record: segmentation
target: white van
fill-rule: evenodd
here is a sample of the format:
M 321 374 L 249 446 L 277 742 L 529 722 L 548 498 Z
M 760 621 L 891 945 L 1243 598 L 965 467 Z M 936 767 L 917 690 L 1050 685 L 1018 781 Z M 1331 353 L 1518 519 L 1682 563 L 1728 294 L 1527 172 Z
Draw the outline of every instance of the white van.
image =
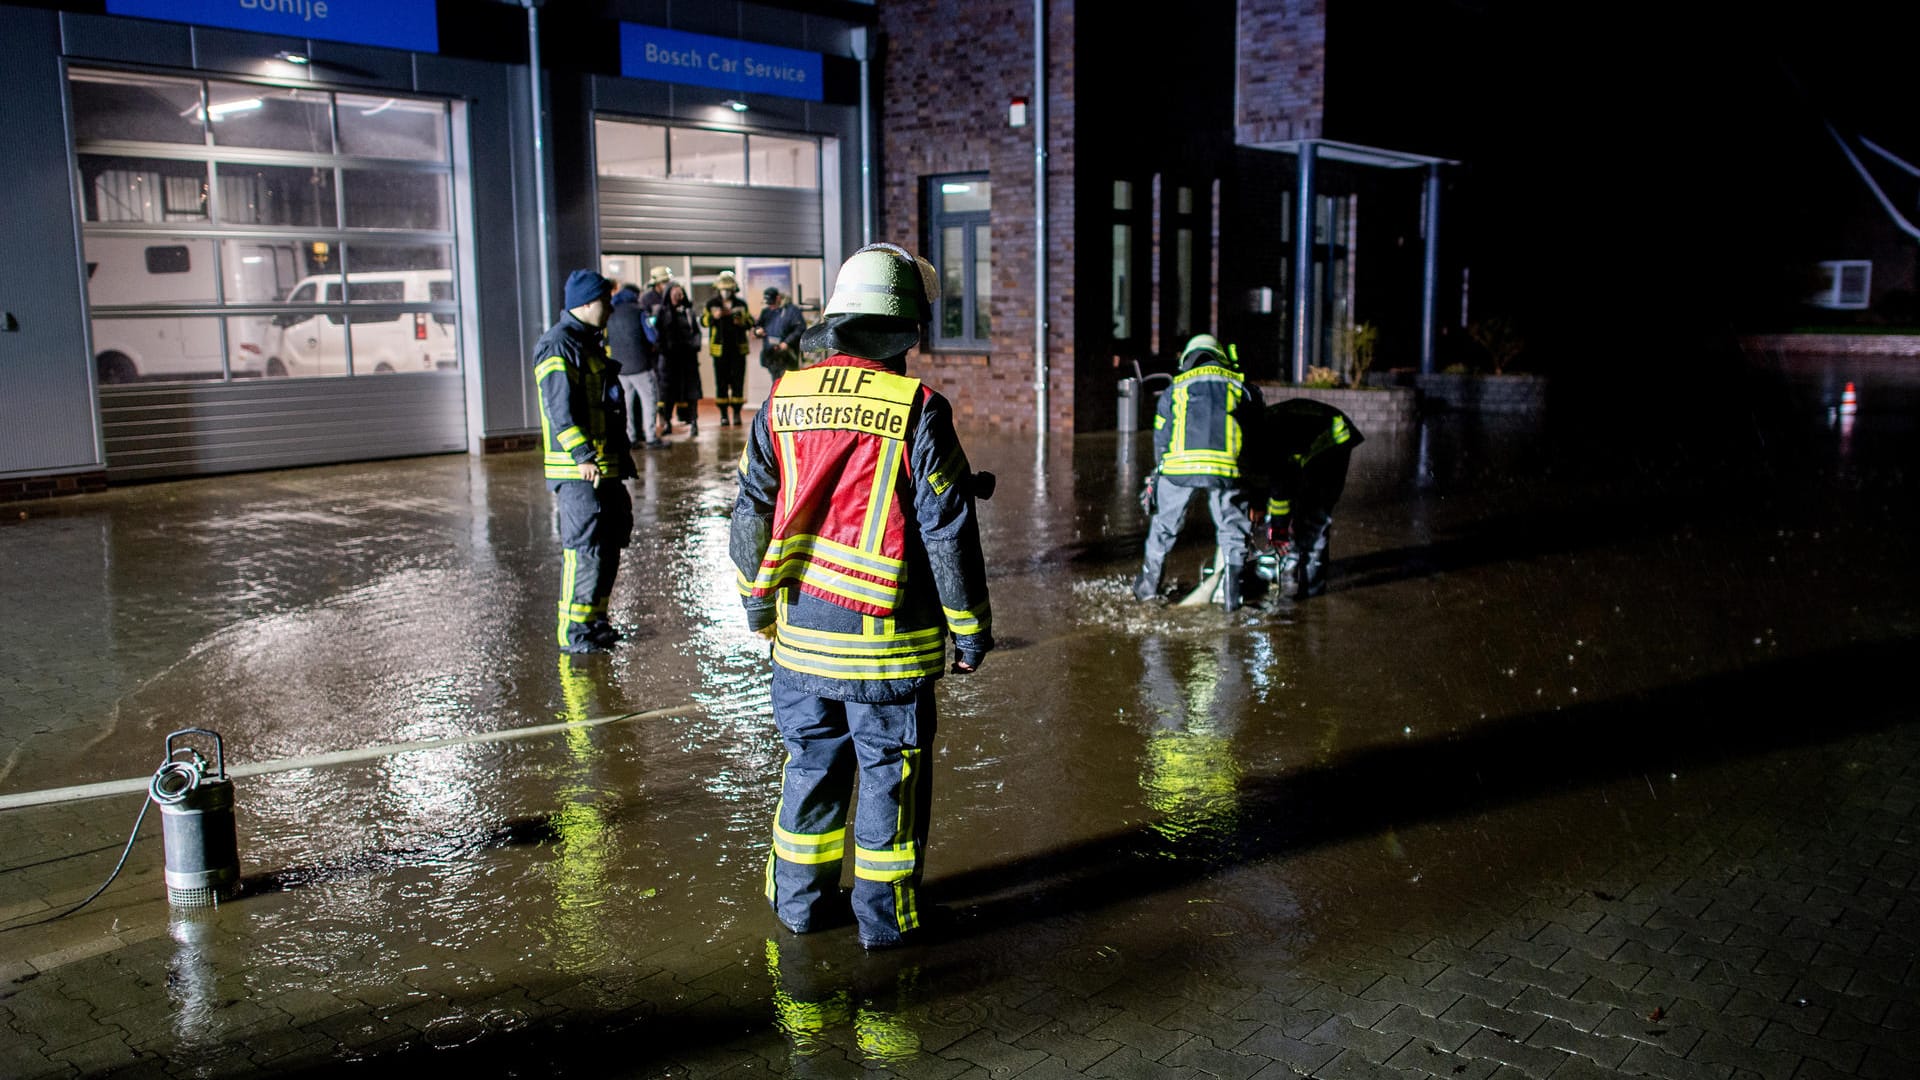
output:
M 274 333 L 265 364 L 265 374 L 297 376 L 344 375 L 348 370 L 347 331 L 352 330 L 353 369 L 359 374 L 448 370 L 458 368 L 455 316 L 451 313 L 320 313 L 292 312 L 272 318 Z M 451 269 L 353 272 L 343 292 L 340 275 L 316 276 L 300 279 L 285 299 L 290 304 L 339 304 L 343 301 L 406 304 L 453 301 L 454 295 Z
M 137 308 L 148 305 L 217 304 L 212 240 L 162 236 L 88 236 L 86 242 L 89 303 L 94 307 Z M 222 375 L 219 315 L 140 315 L 96 314 L 92 322 L 94 354 L 99 380 L 103 384 L 158 380 L 219 379 Z M 227 316 L 228 368 L 234 376 L 259 376 L 265 371 L 270 319 L 260 316 Z

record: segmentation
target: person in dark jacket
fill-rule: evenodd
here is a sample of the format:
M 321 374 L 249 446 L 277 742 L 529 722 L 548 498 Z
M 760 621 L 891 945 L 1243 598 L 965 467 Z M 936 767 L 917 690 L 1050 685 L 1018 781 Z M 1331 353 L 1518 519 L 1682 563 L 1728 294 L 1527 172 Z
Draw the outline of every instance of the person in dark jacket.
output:
M 767 895 L 779 923 L 799 934 L 844 920 L 849 899 L 838 887 L 845 858 L 853 857 L 852 911 L 861 943 L 871 950 L 904 944 L 923 930 L 918 894 L 927 844 L 936 715 L 933 685 L 946 668 L 946 637 L 954 636 L 953 674 L 973 673 L 993 646 L 986 572 L 974 505 L 987 483 L 972 472 L 944 396 L 905 374 L 905 354 L 917 344 L 938 286 L 933 266 L 892 244 L 861 248 L 843 264 L 823 322 L 806 331 L 805 346 L 828 354 L 823 362 L 780 378 L 751 426 L 742 456 L 729 542 L 749 629 L 772 639 L 772 713 L 788 754 L 767 872 Z M 848 810 L 859 792 L 848 845 Z
M 786 372 L 800 367 L 800 336 L 806 327 L 804 317 L 777 287 L 767 287 L 763 294 L 764 303 L 753 331 L 754 335 L 762 339 L 760 362 L 774 381 Z
M 744 379 L 746 358 L 750 347 L 750 331 L 755 323 L 746 303 L 738 294 L 738 283 L 731 271 L 722 271 L 715 279 L 715 295 L 708 300 L 701 315 L 701 325 L 710 330 L 709 350 L 715 374 L 716 400 L 722 427 L 740 423 L 744 399 Z
M 626 408 L 626 433 L 630 446 L 660 447 L 665 444 L 654 435 L 652 428 L 657 400 L 653 350 L 647 339 L 645 313 L 638 301 L 641 294 L 632 286 L 628 285 L 613 293 L 613 308 L 607 323 L 607 345 L 610 356 L 619 369 L 618 379 L 624 392 Z
M 654 313 L 657 344 L 662 356 L 661 368 L 660 404 L 663 411 L 672 410 L 689 428 L 690 437 L 698 435 L 697 414 L 703 391 L 698 364 L 700 333 L 694 309 L 683 286 L 676 282 L 669 285 L 666 300 Z
M 1290 597 L 1300 599 L 1326 591 L 1333 509 L 1344 489 L 1352 452 L 1365 438 L 1344 413 L 1333 406 L 1305 398 L 1293 398 L 1266 408 L 1260 457 L 1267 476 L 1266 528 L 1273 552 L 1259 561 L 1260 576 L 1279 585 Z
M 626 420 L 621 385 L 602 343 L 602 331 L 610 315 L 611 282 L 593 270 L 583 269 L 571 272 L 564 288 L 565 312 L 538 340 L 534 349 L 533 372 L 540 398 L 545 477 L 556 498 L 563 562 L 557 635 L 558 648 L 568 653 L 600 652 L 623 636 L 608 619 L 608 605 L 622 549 L 630 543 L 633 526 L 631 499 L 622 480 L 637 475 L 626 436 Z
M 1221 603 L 1230 612 L 1242 603 L 1246 557 L 1251 538 L 1251 499 L 1243 479 L 1242 455 L 1250 428 L 1258 425 L 1263 403 L 1258 389 L 1243 379 L 1235 355 L 1208 333 L 1191 338 L 1182 353 L 1181 371 L 1160 398 L 1155 421 L 1156 469 L 1149 477 L 1146 501 L 1152 514 L 1142 568 L 1133 585 L 1135 597 L 1144 601 L 1158 596 L 1165 559 L 1177 538 L 1192 496 L 1205 491 L 1215 527 L 1219 561 Z
M 647 413 L 644 418 L 652 427 L 652 438 L 659 441 L 671 432 L 666 402 L 659 397 L 665 362 L 657 338 L 655 317 L 660 307 L 666 303 L 668 291 L 672 281 L 672 270 L 665 266 L 657 265 L 649 272 L 649 287 L 641 293 L 638 302 L 644 321 L 645 342 L 655 383 L 656 401 L 655 410 Z

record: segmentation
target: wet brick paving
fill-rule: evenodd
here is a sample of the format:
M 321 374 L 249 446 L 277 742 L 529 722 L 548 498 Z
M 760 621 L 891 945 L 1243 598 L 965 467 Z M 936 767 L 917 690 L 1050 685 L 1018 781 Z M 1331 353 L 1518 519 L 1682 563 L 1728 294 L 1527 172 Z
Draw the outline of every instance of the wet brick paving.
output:
M 574 668 L 543 649 L 555 550 L 532 457 L 392 462 L 119 490 L 42 508 L 0 532 L 12 599 L 29 602 L 42 636 L 10 632 L 0 795 L 145 773 L 155 732 L 213 710 L 243 760 L 478 730 L 651 711 L 601 728 L 253 777 L 239 782 L 247 894 L 212 911 L 167 909 L 153 814 L 108 894 L 67 920 L 0 932 L 0 1076 L 212 1077 L 454 1070 L 484 1076 L 1048 1078 L 1052 1077 L 1897 1078 L 1920 1074 L 1920 892 L 1915 886 L 1920 729 L 1910 705 L 1914 579 L 1900 564 L 1907 519 L 1872 472 L 1763 475 L 1840 494 L 1756 511 L 1745 487 L 1690 521 L 1619 524 L 1612 490 L 1589 485 L 1410 487 L 1412 445 L 1374 439 L 1376 471 L 1356 474 L 1334 593 L 1305 605 L 1240 617 L 1138 609 L 1123 598 L 1141 528 L 1130 502 L 1139 460 L 1110 437 L 1082 437 L 1049 473 L 1009 450 L 974 455 L 1002 472 L 1003 491 L 984 512 L 1004 649 L 976 679 L 946 686 L 929 898 L 943 906 L 934 942 L 868 956 L 844 933 L 785 935 L 755 896 L 777 757 L 753 683 L 764 663 L 698 570 L 724 549 L 727 435 L 656 455 L 626 604 L 632 624 L 657 624 L 610 660 Z M 0 926 L 76 904 L 105 877 L 139 806 L 128 795 L 1 810 Z M 1517 541 L 1449 548 L 1476 525 L 1551 503 Z M 1484 468 L 1507 472 L 1527 451 L 1474 432 Z M 1825 577 L 1777 565 L 1781 550 L 1822 550 Z M 287 628 L 317 621 L 361 647 L 332 647 Z M 1586 503 L 1615 530 L 1595 540 L 1581 527 Z M 457 689 L 414 672 L 455 668 Z M 433 630 L 452 613 L 467 636 Z

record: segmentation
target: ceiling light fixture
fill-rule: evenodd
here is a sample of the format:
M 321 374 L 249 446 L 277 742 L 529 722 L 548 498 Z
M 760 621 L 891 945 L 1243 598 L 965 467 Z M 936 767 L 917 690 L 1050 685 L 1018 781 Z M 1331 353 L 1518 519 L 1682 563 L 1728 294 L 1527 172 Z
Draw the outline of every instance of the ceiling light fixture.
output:
M 311 58 L 303 53 L 288 50 L 284 50 L 275 54 L 275 59 L 297 65 L 307 65 L 311 63 Z
M 740 99 L 728 99 L 722 103 L 736 112 L 743 112 L 748 111 L 749 107 L 748 103 Z

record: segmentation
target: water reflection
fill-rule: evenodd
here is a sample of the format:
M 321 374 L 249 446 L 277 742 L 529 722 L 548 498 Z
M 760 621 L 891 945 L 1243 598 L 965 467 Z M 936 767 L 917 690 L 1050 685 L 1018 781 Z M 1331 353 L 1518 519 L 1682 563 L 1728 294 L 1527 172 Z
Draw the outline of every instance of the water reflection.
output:
M 1173 844 L 1229 837 L 1238 823 L 1238 786 L 1246 768 L 1234 751 L 1233 737 L 1250 701 L 1249 674 L 1256 660 L 1246 652 L 1246 635 L 1222 635 L 1209 640 L 1182 640 L 1151 634 L 1140 641 L 1145 704 L 1150 723 L 1142 749 L 1139 781 L 1148 806 L 1162 816 L 1148 827 Z M 1177 857 L 1170 849 L 1159 854 Z
M 167 996 L 173 1010 L 173 1030 L 182 1048 L 190 1049 L 217 1045 L 220 999 L 212 954 L 216 909 L 176 909 L 171 910 L 168 928 L 176 947 L 167 974 Z
M 842 1076 L 847 1065 L 827 1053 L 837 1041 L 851 1035 L 854 1060 L 870 1067 L 896 1066 L 916 1058 L 922 1050 L 921 1038 L 909 1015 L 918 998 L 919 967 L 911 966 L 895 971 L 861 961 L 835 963 L 815 938 L 793 937 L 765 941 L 765 966 L 771 980 L 774 1023 L 789 1044 L 789 1076 Z
M 551 924 L 542 931 L 559 970 L 582 974 L 596 969 L 611 951 L 601 910 L 608 900 L 607 866 L 613 843 L 607 812 L 599 803 L 600 791 L 595 768 L 602 758 L 592 728 L 570 727 L 564 735 L 570 761 L 556 792 L 560 805 L 549 821 L 555 838 L 554 859 L 547 869 L 555 893 Z M 558 660 L 563 707 L 558 718 L 579 725 L 593 717 L 602 664 L 561 653 Z

